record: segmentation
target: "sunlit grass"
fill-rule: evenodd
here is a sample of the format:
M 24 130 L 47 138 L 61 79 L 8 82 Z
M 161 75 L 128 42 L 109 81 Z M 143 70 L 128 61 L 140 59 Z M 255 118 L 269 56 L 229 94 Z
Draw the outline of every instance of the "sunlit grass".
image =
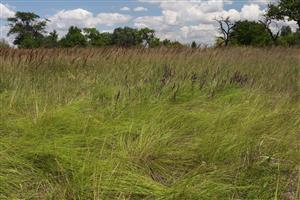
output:
M 200 50 L 182 49 L 84 49 L 54 50 L 1 50 L 0 65 L 0 199 L 298 199 L 300 194 L 299 188 L 300 172 L 300 101 L 300 53 L 299 49 L 287 49 L 281 48 L 267 49 L 235 48 L 233 49 L 204 49 Z

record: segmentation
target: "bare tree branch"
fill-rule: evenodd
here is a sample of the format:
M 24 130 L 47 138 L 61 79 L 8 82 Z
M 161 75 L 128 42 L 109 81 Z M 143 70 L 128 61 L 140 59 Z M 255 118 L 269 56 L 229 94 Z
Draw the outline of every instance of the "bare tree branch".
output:
M 278 37 L 279 39 L 280 30 L 277 23 L 273 22 L 271 18 L 267 16 L 263 16 L 265 17 L 261 20 L 258 21 L 263 25 L 264 25 L 265 28 L 271 38 L 273 43 L 276 45 L 277 45 Z M 275 34 L 271 29 L 271 25 L 272 23 L 276 23 L 275 24 L 278 29 L 278 30 Z
M 221 17 L 222 18 L 216 19 L 214 20 L 217 21 L 219 25 L 219 31 L 223 36 L 218 38 L 223 40 L 225 46 L 227 46 L 229 44 L 230 38 L 230 34 L 233 28 L 234 28 L 234 24 L 230 19 L 230 17 L 225 18 Z

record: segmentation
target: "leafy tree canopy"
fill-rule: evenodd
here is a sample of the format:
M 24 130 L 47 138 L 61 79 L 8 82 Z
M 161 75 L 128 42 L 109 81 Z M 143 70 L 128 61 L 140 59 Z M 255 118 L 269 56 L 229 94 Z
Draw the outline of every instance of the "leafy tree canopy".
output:
M 142 43 L 146 46 L 151 46 L 154 41 L 155 37 L 155 31 L 151 29 L 147 28 L 144 28 L 138 31 L 139 33 L 140 38 L 141 36 Z
M 85 36 L 82 34 L 82 30 L 79 28 L 75 26 L 71 26 L 69 29 L 67 34 L 62 38 L 60 42 L 63 47 L 85 47 L 87 45 L 87 41 Z
M 113 43 L 118 46 L 125 47 L 137 46 L 138 45 L 142 43 L 142 38 L 141 38 L 139 33 L 138 30 L 133 28 L 127 27 L 121 28 L 121 27 L 115 29 L 112 36 Z
M 289 20 L 293 20 L 297 22 L 299 29 L 300 27 L 300 0 L 279 0 L 279 2 L 275 4 L 269 4 L 268 9 L 267 16 L 274 18 L 272 19 L 283 20 L 286 16 L 288 19 Z
M 98 47 L 111 45 L 112 44 L 111 40 L 112 40 L 111 34 L 109 33 L 101 33 L 95 28 L 85 28 L 84 30 L 85 36 L 87 41 L 90 46 L 94 46 Z
M 13 43 L 18 46 L 22 48 L 35 48 L 35 47 L 40 45 L 44 36 L 42 35 L 46 33 L 45 29 L 46 27 L 47 20 L 41 20 L 39 16 L 31 12 L 16 12 L 14 17 L 12 17 L 7 19 L 10 29 L 8 33 L 8 37 L 10 35 L 16 35 L 15 39 Z
M 191 48 L 197 48 L 197 44 L 194 40 L 191 44 Z
M 239 45 L 246 45 L 259 46 L 263 46 L 267 45 L 271 43 L 271 39 L 264 26 L 260 23 L 252 21 L 248 21 L 246 20 L 244 21 L 240 21 L 236 22 L 230 36 L 232 39 L 232 44 Z
M 44 39 L 42 46 L 42 47 L 47 48 L 55 48 L 59 46 L 58 38 L 58 34 L 57 34 L 56 30 L 53 31 L 48 34 L 50 35 L 47 35 Z

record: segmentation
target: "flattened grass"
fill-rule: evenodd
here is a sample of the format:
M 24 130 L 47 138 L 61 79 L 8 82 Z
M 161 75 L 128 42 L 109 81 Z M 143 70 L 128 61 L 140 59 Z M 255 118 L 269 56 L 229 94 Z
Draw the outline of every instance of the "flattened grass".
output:
M 0 123 L 0 199 L 295 199 L 299 198 L 299 178 L 300 156 L 299 146 L 300 116 L 299 91 L 300 81 L 299 66 L 299 49 L 272 49 L 268 50 L 239 48 L 225 50 L 189 50 L 185 49 L 167 50 L 78 49 L 66 50 L 40 50 L 34 51 L 12 50 L 3 50 L 0 65 L 0 102 L 1 106 Z

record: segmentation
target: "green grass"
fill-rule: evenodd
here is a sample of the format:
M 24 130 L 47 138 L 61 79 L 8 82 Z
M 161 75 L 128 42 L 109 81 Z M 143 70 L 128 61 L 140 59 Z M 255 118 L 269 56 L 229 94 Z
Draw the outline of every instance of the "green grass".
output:
M 207 49 L 203 50 L 173 49 L 145 50 L 99 49 L 39 50 L 34 51 L 20 50 L 1 50 L 0 61 L 0 199 L 169 199 L 300 199 L 300 53 L 299 49 L 261 49 L 237 48 L 235 49 Z

